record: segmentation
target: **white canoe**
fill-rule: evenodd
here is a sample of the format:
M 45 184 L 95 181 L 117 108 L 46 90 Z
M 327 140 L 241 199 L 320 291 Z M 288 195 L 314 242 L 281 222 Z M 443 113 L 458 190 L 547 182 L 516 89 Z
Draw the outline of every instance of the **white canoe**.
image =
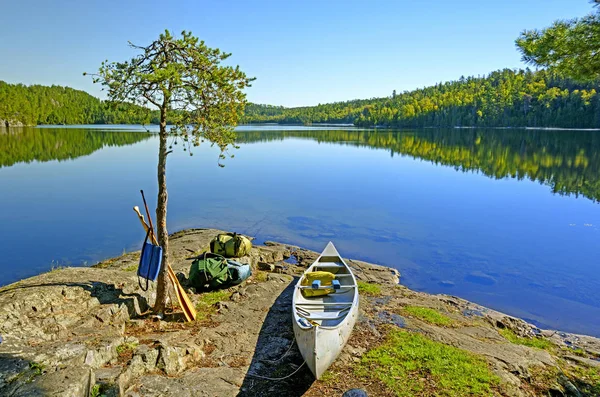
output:
M 293 315 L 293 326 L 297 344 L 302 355 L 316 379 L 320 378 L 337 357 L 349 338 L 358 316 L 359 295 L 356 280 L 351 270 L 342 258 L 332 243 L 330 241 L 325 249 L 313 264 L 306 271 L 297 283 L 294 293 L 292 305 Z M 304 297 L 301 290 L 312 286 L 301 286 L 301 282 L 306 273 L 313 271 L 327 271 L 335 274 L 341 286 L 334 293 L 322 296 Z

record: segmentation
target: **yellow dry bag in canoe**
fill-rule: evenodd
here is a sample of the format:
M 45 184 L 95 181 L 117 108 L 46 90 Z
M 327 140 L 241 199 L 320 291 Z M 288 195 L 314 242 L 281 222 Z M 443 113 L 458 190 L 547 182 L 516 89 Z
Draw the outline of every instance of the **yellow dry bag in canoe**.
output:
M 302 289 L 302 292 L 305 297 L 310 297 L 327 295 L 335 292 L 332 284 L 335 278 L 335 274 L 329 272 L 321 271 L 313 271 L 305 274 L 301 282 L 301 286 L 312 286 L 316 283 L 321 287 L 331 286 L 331 288 L 317 289 L 308 288 Z

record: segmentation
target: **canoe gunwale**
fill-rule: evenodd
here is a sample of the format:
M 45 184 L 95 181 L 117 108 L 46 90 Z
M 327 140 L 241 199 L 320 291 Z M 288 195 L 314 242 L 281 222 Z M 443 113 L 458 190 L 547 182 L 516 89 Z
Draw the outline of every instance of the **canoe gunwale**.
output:
M 346 263 L 330 241 L 319 257 L 305 271 L 297 282 L 294 291 L 292 303 L 292 317 L 294 333 L 299 350 L 307 365 L 318 380 L 338 357 L 350 337 L 359 314 L 359 293 L 356 279 L 351 269 Z M 325 295 L 308 297 L 302 294 L 301 283 L 308 272 L 327 268 L 338 269 L 336 276 L 340 276 L 343 290 L 337 290 L 333 293 Z M 352 291 L 352 295 L 347 293 Z M 323 262 L 319 262 L 324 258 Z
M 339 318 L 339 323 L 335 325 L 310 324 L 308 327 L 298 322 L 298 318 L 304 318 L 310 322 L 310 320 L 299 314 L 295 297 L 295 293 L 292 304 L 294 324 L 301 330 L 308 331 L 316 328 L 320 328 L 324 330 L 334 330 L 346 325 L 347 320 L 354 307 L 358 305 L 358 289 L 356 279 L 351 269 L 330 242 L 323 252 L 319 256 L 303 273 L 295 286 L 295 290 L 301 290 L 301 282 L 306 273 L 313 271 L 314 268 L 325 267 L 330 267 L 345 268 L 348 272 L 341 275 L 352 278 L 352 285 L 342 286 L 344 290 L 333 294 L 341 295 L 353 291 L 354 295 L 352 301 L 342 302 L 335 302 L 340 305 L 349 304 L 349 310 L 342 310 L 345 314 Z M 334 262 L 319 262 L 323 256 L 330 257 L 336 257 L 342 265 L 327 265 Z M 335 253 L 334 255 L 324 255 L 329 248 L 330 243 Z M 324 302 L 313 302 L 314 305 L 322 304 Z M 299 307 L 302 308 L 302 303 Z M 330 306 L 325 304 L 325 307 Z

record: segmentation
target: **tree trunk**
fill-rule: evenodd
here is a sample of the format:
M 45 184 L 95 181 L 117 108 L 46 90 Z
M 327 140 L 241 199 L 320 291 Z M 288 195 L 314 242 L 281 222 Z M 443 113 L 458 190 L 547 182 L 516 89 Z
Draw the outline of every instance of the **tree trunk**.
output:
M 158 178 L 158 196 L 156 212 L 158 241 L 163 250 L 162 259 L 162 265 L 159 273 L 157 287 L 157 294 L 154 309 L 154 313 L 163 313 L 167 302 L 168 282 L 167 271 L 167 267 L 169 263 L 169 246 L 167 226 L 167 198 L 166 171 L 167 151 L 166 108 L 161 109 L 160 131 L 159 138 L 160 142 L 159 149 L 158 170 L 157 174 Z

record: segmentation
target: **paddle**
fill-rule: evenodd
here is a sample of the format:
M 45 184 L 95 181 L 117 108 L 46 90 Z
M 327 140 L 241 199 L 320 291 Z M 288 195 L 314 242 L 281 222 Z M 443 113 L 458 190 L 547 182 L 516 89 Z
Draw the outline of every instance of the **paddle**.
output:
M 178 280 L 171 266 L 167 263 L 167 273 L 172 283 L 173 283 L 179 304 L 182 309 L 187 321 L 194 321 L 196 318 L 196 311 L 193 304 Z M 133 208 L 146 232 L 150 229 L 153 243 L 158 245 L 156 237 L 154 233 L 154 229 L 152 221 L 143 191 L 141 192 L 144 203 L 146 212 L 150 226 L 146 222 L 137 205 Z
M 143 213 L 142 215 L 138 206 L 134 206 L 133 209 L 136 213 L 145 231 L 146 231 L 147 233 L 150 228 L 146 222 Z M 159 245 L 158 244 L 156 237 L 153 232 L 149 234 L 153 242 L 155 245 Z
M 169 264 L 167 268 L 169 278 L 175 287 L 175 290 L 180 307 L 182 308 L 187 321 L 191 321 L 195 320 L 196 316 L 196 312 L 192 303 L 180 284 L 173 270 Z M 140 221 L 146 232 L 151 228 L 148 225 L 145 221 L 143 215 L 139 212 L 139 207 L 135 206 L 134 210 L 137 214 Z M 156 237 L 153 233 L 151 233 L 153 242 L 157 245 Z

